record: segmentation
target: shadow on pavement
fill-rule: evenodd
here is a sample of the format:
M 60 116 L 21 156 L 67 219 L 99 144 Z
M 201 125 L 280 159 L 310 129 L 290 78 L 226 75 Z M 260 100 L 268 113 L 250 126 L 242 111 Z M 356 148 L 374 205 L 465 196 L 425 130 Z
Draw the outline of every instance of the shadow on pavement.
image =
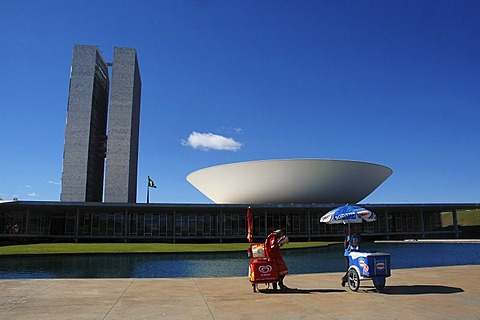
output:
M 440 285 L 408 285 L 404 286 L 387 286 L 380 292 L 384 294 L 397 295 L 408 295 L 429 294 L 451 294 L 464 292 L 464 290 L 460 288 L 444 286 Z
M 275 291 L 272 289 L 260 289 L 259 291 L 260 293 L 269 294 L 300 294 L 321 293 L 333 293 L 346 292 L 346 290 L 340 289 L 301 289 L 295 288 L 297 289 L 289 289 L 284 291 L 280 291 L 280 290 Z
M 387 286 L 379 292 L 373 287 L 362 287 L 358 292 L 371 293 L 378 293 L 390 295 L 409 295 L 432 294 L 451 294 L 464 292 L 464 290 L 460 288 L 444 286 L 440 285 L 403 285 L 401 286 Z M 265 289 L 259 289 L 259 293 L 270 294 L 299 294 L 322 293 L 338 293 L 350 291 L 349 290 L 342 289 L 289 289 L 285 291 L 281 291 L 279 290 L 275 291 L 270 288 Z

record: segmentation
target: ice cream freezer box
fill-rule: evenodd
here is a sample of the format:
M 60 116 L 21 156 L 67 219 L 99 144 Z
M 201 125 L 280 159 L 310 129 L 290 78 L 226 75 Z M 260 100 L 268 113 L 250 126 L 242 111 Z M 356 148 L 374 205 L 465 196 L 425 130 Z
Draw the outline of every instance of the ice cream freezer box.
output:
M 372 280 L 377 290 L 380 290 L 384 288 L 386 282 L 386 278 L 391 276 L 391 271 L 390 266 L 391 256 L 389 253 L 372 251 L 362 252 L 358 252 L 352 251 L 349 256 L 348 284 L 351 290 L 357 291 L 361 282 L 359 281 L 368 279 Z
M 275 283 L 278 279 L 277 267 L 275 262 L 271 261 L 255 259 L 251 259 L 249 269 L 249 278 L 251 283 Z
M 253 292 L 257 292 L 257 284 L 265 284 L 276 283 L 278 279 L 277 265 L 276 265 L 275 261 L 268 261 L 268 257 L 266 256 L 264 248 L 264 244 L 251 244 L 248 250 L 248 255 L 250 258 L 248 276 L 253 288 Z

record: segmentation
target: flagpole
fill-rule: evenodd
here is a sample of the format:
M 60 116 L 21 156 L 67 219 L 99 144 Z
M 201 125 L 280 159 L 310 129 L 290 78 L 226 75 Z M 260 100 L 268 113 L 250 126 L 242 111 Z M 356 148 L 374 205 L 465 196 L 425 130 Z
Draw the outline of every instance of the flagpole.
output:
M 153 180 L 150 179 L 150 176 L 146 176 L 148 177 L 147 188 L 147 205 L 149 202 L 149 189 L 152 188 L 157 188 L 154 183 Z
M 147 185 L 147 205 L 149 202 L 149 190 L 150 188 L 149 183 L 150 179 L 148 176 Z

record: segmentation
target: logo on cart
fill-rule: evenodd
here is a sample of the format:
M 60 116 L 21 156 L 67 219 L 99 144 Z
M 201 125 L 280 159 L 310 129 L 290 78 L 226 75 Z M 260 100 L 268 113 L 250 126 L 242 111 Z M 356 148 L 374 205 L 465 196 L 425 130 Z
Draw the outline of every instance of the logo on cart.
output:
M 259 273 L 265 274 L 270 273 L 272 270 L 272 266 L 268 265 L 261 265 L 263 266 L 259 266 L 258 269 L 261 272 Z
M 381 270 L 385 269 L 385 263 L 383 262 L 380 262 L 376 263 L 376 268 L 377 270 Z
M 364 275 L 368 275 L 369 268 L 367 263 L 363 260 L 365 259 L 359 259 L 359 263 L 358 261 L 360 267 L 363 268 L 363 273 Z

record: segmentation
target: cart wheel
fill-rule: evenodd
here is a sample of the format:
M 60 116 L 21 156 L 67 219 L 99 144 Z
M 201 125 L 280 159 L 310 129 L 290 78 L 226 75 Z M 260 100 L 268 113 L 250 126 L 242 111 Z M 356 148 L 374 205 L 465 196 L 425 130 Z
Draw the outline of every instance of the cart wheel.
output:
M 352 269 L 349 269 L 347 274 L 348 280 L 348 285 L 350 289 L 351 290 L 357 292 L 360 286 L 360 280 L 359 276 L 357 272 L 354 268 L 350 268 Z
M 377 277 L 373 278 L 374 287 L 379 291 L 380 291 L 385 287 L 386 279 L 385 277 Z

